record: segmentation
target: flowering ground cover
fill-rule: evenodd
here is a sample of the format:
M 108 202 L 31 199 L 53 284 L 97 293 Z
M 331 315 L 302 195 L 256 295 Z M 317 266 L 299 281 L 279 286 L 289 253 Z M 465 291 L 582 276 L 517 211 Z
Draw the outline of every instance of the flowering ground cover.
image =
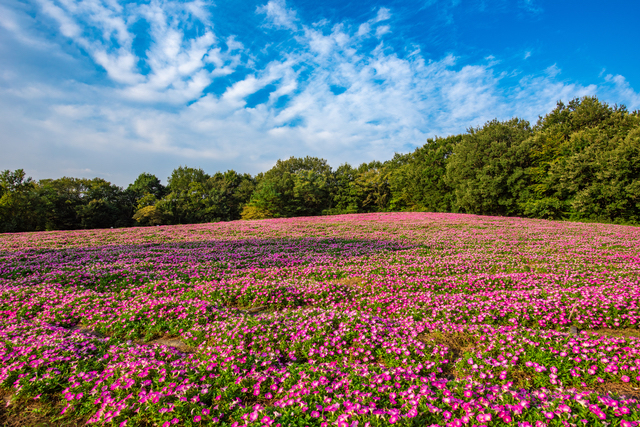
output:
M 6 423 L 28 423 L 46 412 L 46 425 L 98 424 L 122 426 L 222 425 L 233 426 L 432 426 L 640 426 L 640 249 L 640 228 L 447 214 L 397 213 L 269 220 L 111 230 L 0 235 L 0 383 L 6 403 L 0 413 Z

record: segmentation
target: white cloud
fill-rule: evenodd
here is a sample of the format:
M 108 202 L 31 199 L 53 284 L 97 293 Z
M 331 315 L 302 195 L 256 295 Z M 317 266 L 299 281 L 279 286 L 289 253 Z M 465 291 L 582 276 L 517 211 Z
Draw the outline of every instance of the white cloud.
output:
M 390 9 L 384 7 L 380 7 L 375 18 L 374 17 L 373 22 L 378 22 L 390 19 L 391 17 Z
M 618 103 L 626 105 L 631 111 L 640 109 L 640 93 L 634 91 L 634 90 L 623 76 L 619 75 L 610 75 L 606 75 L 605 80 L 608 84 L 607 89 L 611 98 L 618 100 Z
M 545 69 L 545 73 L 550 77 L 555 77 L 561 73 L 561 69 L 556 65 L 558 64 L 553 64 Z
M 278 43 L 265 47 L 270 59 L 261 62 L 233 34 L 217 34 L 204 2 L 181 3 L 155 0 L 140 6 L 88 0 L 78 2 L 42 0 L 41 7 L 54 21 L 59 31 L 107 72 L 107 80 L 93 82 L 71 77 L 61 82 L 27 80 L 10 68 L 0 76 L 0 123 L 4 162 L 0 169 L 22 167 L 38 178 L 61 175 L 64 170 L 88 170 L 126 184 L 144 169 L 163 176 L 182 163 L 211 170 L 231 168 L 254 173 L 268 168 L 280 157 L 312 155 L 327 158 L 332 165 L 390 158 L 395 151 L 408 151 L 428 137 L 458 133 L 496 117 L 502 120 L 516 115 L 533 121 L 553 108 L 557 100 L 598 93 L 604 101 L 622 101 L 632 108 L 640 108 L 640 97 L 622 76 L 606 75 L 599 84 L 585 85 L 559 80 L 561 70 L 554 64 L 537 74 L 513 78 L 520 73 L 491 56 L 479 64 L 466 64 L 452 55 L 426 61 L 417 46 L 406 46 L 411 53 L 404 56 L 370 34 L 392 33 L 391 10 L 380 8 L 365 23 L 305 25 L 283 1 L 272 0 L 256 10 L 269 24 L 289 32 L 286 50 Z M 27 33 L 15 14 L 0 19 L 0 24 L 21 45 L 36 49 L 36 35 Z M 133 25 L 143 18 L 149 24 L 148 41 L 144 54 L 134 48 Z M 262 98 L 248 106 L 248 99 L 260 91 Z M 84 64 L 88 59 L 78 54 L 74 63 Z M 219 79 L 232 75 L 236 77 L 221 84 Z M 206 89 L 220 83 L 216 93 Z
M 93 53 L 94 60 L 105 69 L 111 78 L 118 83 L 133 84 L 138 82 L 144 78 L 135 71 L 137 59 L 131 52 L 121 51 L 115 54 L 96 49 Z
M 103 67 L 113 81 L 121 85 L 119 92 L 124 98 L 146 102 L 185 103 L 195 98 L 217 77 L 230 74 L 238 64 L 237 56 L 242 52 L 243 46 L 231 37 L 227 39 L 227 50 L 223 51 L 218 45 L 205 3 L 199 0 L 184 3 L 154 0 L 147 4 L 122 6 L 115 1 L 83 0 L 79 2 L 48 0 L 39 0 L 43 11 L 57 22 L 61 33 L 70 38 L 90 55 L 97 64 Z M 151 41 L 142 59 L 133 50 L 134 35 L 130 27 L 142 19 L 148 22 Z M 195 22 L 204 25 L 204 31 L 194 38 L 186 33 Z M 138 68 L 141 60 L 149 67 L 150 72 L 144 72 Z M 93 34 L 99 29 L 101 37 L 86 35 Z M 207 63 L 216 67 L 212 71 L 206 68 Z
M 376 36 L 379 37 L 390 32 L 390 26 L 386 25 L 382 26 L 379 26 L 376 30 Z
M 52 2 L 47 0 L 39 0 L 43 11 L 58 22 L 61 33 L 65 36 L 70 38 L 77 39 L 81 33 L 80 27 L 66 14 L 64 10 L 59 7 Z
M 560 100 L 567 101 L 577 97 L 597 95 L 604 95 L 598 86 L 593 84 L 586 86 L 573 83 L 567 83 L 557 80 L 556 75 L 561 71 L 554 66 L 554 72 L 544 75 L 523 77 L 519 82 L 518 86 L 510 93 L 510 97 L 517 106 L 518 104 L 517 114 L 533 122 L 536 121 L 537 116 L 545 114 L 549 112 L 556 106 L 556 102 Z M 608 97 L 600 97 L 606 101 Z
M 297 22 L 296 12 L 291 9 L 287 9 L 285 0 L 270 0 L 266 5 L 257 7 L 257 12 L 260 13 L 265 14 L 272 25 L 286 29 L 295 30 L 297 29 L 296 20 Z
M 358 36 L 363 36 L 368 34 L 371 30 L 371 25 L 367 22 L 360 25 L 356 34 Z

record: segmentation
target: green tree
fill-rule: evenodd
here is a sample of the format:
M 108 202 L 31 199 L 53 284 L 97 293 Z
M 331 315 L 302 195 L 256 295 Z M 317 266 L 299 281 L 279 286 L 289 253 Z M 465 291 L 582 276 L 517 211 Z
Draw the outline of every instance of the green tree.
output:
M 283 206 L 281 194 L 279 193 L 275 183 L 270 180 L 261 180 L 251 198 L 248 204 L 243 207 L 242 215 L 242 219 L 249 220 L 254 219 L 277 218 L 284 215 L 281 213 L 287 211 L 286 206 Z
M 255 180 L 248 174 L 239 174 L 233 170 L 229 170 L 223 173 L 219 171 L 211 177 L 208 182 L 210 188 L 209 193 L 211 198 L 217 201 L 212 211 L 215 216 L 225 221 L 237 220 L 241 218 L 241 213 L 245 204 L 249 201 L 252 194 L 255 188 Z
M 81 179 L 67 177 L 63 177 L 58 179 L 45 179 L 39 181 L 38 191 L 41 202 L 39 216 L 44 224 L 44 228 L 48 230 L 68 230 L 81 228 L 80 221 L 78 217 L 78 211 L 84 203 L 84 198 L 86 191 L 85 180 Z
M 453 210 L 470 213 L 496 215 L 517 215 L 521 213 L 519 199 L 522 189 L 528 185 L 525 169 L 529 166 L 529 150 L 525 141 L 533 134 L 528 121 L 516 118 L 503 122 L 495 120 L 488 122 L 481 128 L 471 128 L 454 147 L 453 152 L 446 165 L 445 183 L 454 190 Z
M 358 171 L 349 164 L 345 163 L 337 168 L 333 175 L 335 184 L 332 193 L 333 207 L 324 211 L 325 214 L 339 214 L 358 213 L 362 204 L 362 199 L 358 193 L 358 188 L 355 187 L 355 180 L 358 175 Z
M 526 171 L 530 181 L 529 186 L 522 192 L 521 203 L 524 214 L 533 217 L 556 219 L 565 218 L 582 219 L 592 219 L 600 215 L 611 216 L 608 214 L 591 212 L 587 213 L 590 198 L 602 189 L 604 195 L 607 191 L 600 184 L 596 185 L 600 190 L 593 188 L 586 190 L 604 163 L 602 159 L 609 158 L 611 166 L 615 162 L 614 158 L 604 153 L 611 151 L 611 155 L 619 155 L 612 152 L 628 134 L 639 125 L 639 117 L 637 113 L 630 114 L 624 106 L 610 106 L 594 97 L 575 98 L 566 105 L 560 101 L 554 110 L 544 117 L 540 117 L 529 142 L 531 165 Z M 599 176 L 608 174 L 603 168 Z M 582 195 L 576 199 L 578 192 Z
M 253 178 L 247 174 L 241 175 L 232 170 L 223 173 L 218 172 L 211 177 L 200 169 L 196 169 L 185 167 L 180 167 L 174 170 L 169 180 L 168 194 L 155 205 L 169 223 L 180 224 L 225 221 L 240 219 L 242 210 L 253 192 L 255 186 Z
M 148 173 L 143 173 L 138 176 L 134 182 L 127 187 L 127 191 L 131 192 L 137 200 L 143 197 L 147 194 L 153 195 L 157 199 L 161 199 L 166 194 L 167 190 L 166 188 L 156 176 Z
M 547 182 L 551 183 L 557 198 L 565 202 L 566 215 L 569 219 L 611 222 L 640 222 L 640 191 L 640 126 L 632 131 L 625 137 L 617 136 L 610 138 L 605 131 L 597 128 L 586 129 L 573 133 L 566 148 L 572 152 L 557 159 L 549 169 Z
M 332 187 L 334 183 L 332 171 L 326 160 L 308 156 L 304 158 L 292 157 L 286 160 L 278 160 L 275 166 L 258 178 L 258 183 L 242 218 L 247 218 L 247 212 L 252 212 L 251 216 L 276 217 L 287 217 L 305 215 L 316 215 L 321 214 L 323 210 L 330 209 L 332 205 Z
M 391 167 L 378 161 L 371 161 L 373 162 L 361 164 L 358 168 L 356 177 L 353 183 L 351 184 L 357 199 L 359 212 L 378 212 L 386 210 L 391 199 L 391 189 L 389 183 L 389 178 L 391 174 Z
M 161 211 L 153 205 L 147 205 L 137 210 L 132 218 L 140 225 L 150 226 L 159 225 L 163 223 L 163 215 Z
M 83 193 L 82 198 L 83 203 L 77 208 L 77 214 L 81 228 L 90 229 L 116 227 L 120 227 L 132 224 L 130 220 L 134 207 L 129 203 L 125 203 L 122 189 L 101 178 L 95 178 L 90 180 L 86 179 L 81 180 Z
M 319 214 L 325 209 L 331 209 L 332 199 L 331 201 L 330 186 L 328 181 L 332 179 L 331 174 L 323 174 L 313 170 L 299 170 L 293 176 L 293 193 L 296 203 L 294 215 L 315 215 Z
M 0 232 L 7 232 L 33 231 L 38 229 L 38 204 L 39 202 L 36 191 L 37 185 L 30 177 L 26 178 L 25 172 L 21 168 L 14 171 L 7 170 L 0 172 Z
M 453 151 L 454 147 L 462 140 L 462 134 L 445 138 L 429 139 L 425 145 L 418 148 L 408 156 L 405 162 L 395 169 L 391 174 L 389 178 L 392 196 L 389 207 L 393 210 L 412 210 L 438 212 L 451 212 L 453 196 L 451 187 L 445 182 L 446 164 Z
M 167 219 L 168 223 L 173 224 L 186 224 L 203 222 L 207 220 L 206 210 L 211 201 L 207 201 L 207 182 L 210 177 L 201 169 L 190 168 L 186 166 L 181 166 L 173 170 L 168 180 L 168 194 L 161 200 L 156 205 Z
M 135 207 L 135 212 L 132 218 L 137 224 L 144 225 L 158 225 L 163 223 L 164 217 L 163 212 L 155 206 L 160 199 L 167 193 L 167 189 L 156 176 L 145 172 L 139 175 L 133 183 L 129 185 L 125 191 L 125 195 Z

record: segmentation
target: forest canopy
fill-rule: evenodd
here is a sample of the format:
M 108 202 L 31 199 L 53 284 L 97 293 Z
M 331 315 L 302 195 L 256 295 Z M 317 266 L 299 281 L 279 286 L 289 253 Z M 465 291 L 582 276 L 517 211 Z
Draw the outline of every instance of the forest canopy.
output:
M 640 111 L 629 112 L 624 106 L 611 106 L 591 96 L 565 103 L 558 102 L 556 108 L 532 125 L 525 120 L 515 118 L 505 121 L 493 120 L 459 135 L 431 139 L 411 153 L 397 154 L 390 160 L 365 163 L 355 167 L 345 163 L 334 169 L 323 159 L 312 157 L 278 160 L 272 169 L 254 176 L 231 170 L 210 175 L 203 170 L 181 166 L 174 170 L 164 186 L 155 175 L 143 173 L 125 189 L 101 179 L 67 178 L 36 180 L 27 177 L 22 169 L 0 172 L 0 232 L 104 228 L 143 225 L 178 224 L 254 219 L 370 212 L 405 211 L 453 212 L 566 220 L 640 224 Z

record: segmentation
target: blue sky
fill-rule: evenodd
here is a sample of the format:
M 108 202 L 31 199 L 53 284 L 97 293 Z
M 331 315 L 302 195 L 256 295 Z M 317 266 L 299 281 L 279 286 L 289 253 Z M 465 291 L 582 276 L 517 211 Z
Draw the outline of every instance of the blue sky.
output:
M 2 0 L 0 12 L 0 170 L 21 168 L 36 179 L 66 176 L 101 177 L 124 187 L 145 170 L 164 180 L 179 164 L 202 168 L 209 173 L 230 169 L 252 173 L 268 170 L 279 158 L 310 155 L 325 158 L 333 165 L 390 159 L 394 152 L 410 152 L 430 137 L 459 133 L 497 117 L 502 120 L 517 116 L 534 122 L 561 101 L 594 94 L 602 100 L 640 110 L 640 56 L 638 52 L 640 1 L 447 0 L 326 1 L 294 0 L 193 1 L 41 0 Z

